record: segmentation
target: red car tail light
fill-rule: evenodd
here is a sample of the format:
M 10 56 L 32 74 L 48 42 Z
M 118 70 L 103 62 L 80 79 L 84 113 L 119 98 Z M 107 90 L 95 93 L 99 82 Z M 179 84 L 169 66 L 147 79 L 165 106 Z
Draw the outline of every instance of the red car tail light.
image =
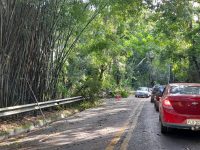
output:
M 163 100 L 162 104 L 164 108 L 170 109 L 174 109 L 173 108 L 170 101 L 168 99 L 164 99 L 166 100 Z

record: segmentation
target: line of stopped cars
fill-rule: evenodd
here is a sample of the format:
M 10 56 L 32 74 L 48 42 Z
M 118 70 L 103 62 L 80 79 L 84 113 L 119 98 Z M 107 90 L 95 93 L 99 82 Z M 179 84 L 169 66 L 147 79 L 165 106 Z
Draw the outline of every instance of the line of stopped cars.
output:
M 200 84 L 198 83 L 171 83 L 167 85 L 155 85 L 152 90 L 151 95 L 150 101 L 153 102 L 155 107 L 156 111 L 159 111 L 159 117 L 160 127 L 161 133 L 165 134 L 169 132 L 170 130 L 174 128 L 179 129 L 187 129 L 195 131 L 199 131 L 200 129 Z

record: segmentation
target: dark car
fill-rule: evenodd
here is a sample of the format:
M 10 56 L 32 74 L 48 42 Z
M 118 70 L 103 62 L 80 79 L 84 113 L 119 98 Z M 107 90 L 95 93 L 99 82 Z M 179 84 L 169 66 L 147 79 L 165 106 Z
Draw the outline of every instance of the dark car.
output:
M 157 92 L 160 85 L 155 85 L 152 90 L 151 95 L 151 100 L 150 98 L 151 102 L 154 102 L 154 97 L 156 93 Z
M 165 86 L 163 85 L 159 85 L 157 89 L 155 94 L 154 95 L 154 105 L 157 112 L 159 109 L 159 101 L 162 96 L 163 92 L 165 88 Z
M 199 130 L 200 128 L 200 84 L 194 83 L 173 83 L 175 84 L 171 84 L 167 85 L 159 102 L 159 113 L 160 118 L 161 132 L 164 133 L 168 132 L 170 128 L 188 129 L 193 130 Z

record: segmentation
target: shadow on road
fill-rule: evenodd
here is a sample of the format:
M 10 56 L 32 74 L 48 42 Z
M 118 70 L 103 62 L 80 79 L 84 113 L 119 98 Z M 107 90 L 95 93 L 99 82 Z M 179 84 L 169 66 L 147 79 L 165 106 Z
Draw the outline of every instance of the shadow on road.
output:
M 0 145 L 0 150 L 8 150 L 15 149 L 22 150 L 29 149 L 33 150 L 44 149 L 66 149 L 70 150 L 79 149 L 98 149 L 104 149 L 109 142 L 115 132 L 116 132 L 120 129 L 122 125 L 126 120 L 128 115 L 132 109 L 130 107 L 130 100 L 125 100 L 116 102 L 115 100 L 110 100 L 105 108 L 103 107 L 87 110 L 73 116 L 57 122 L 51 124 L 51 126 L 32 132 L 19 139 L 10 139 L 5 141 L 4 145 Z
M 166 137 L 174 139 L 180 139 L 180 138 L 182 139 L 191 140 L 191 141 L 199 139 L 200 142 L 200 131 L 182 130 L 184 129 L 172 129 L 169 133 L 164 135 Z

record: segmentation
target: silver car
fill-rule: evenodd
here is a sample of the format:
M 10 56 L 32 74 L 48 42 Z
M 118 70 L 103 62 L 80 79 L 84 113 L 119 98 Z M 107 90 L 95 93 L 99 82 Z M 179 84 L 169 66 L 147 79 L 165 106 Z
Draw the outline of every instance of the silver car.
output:
M 135 97 L 146 97 L 146 98 L 150 97 L 151 94 L 148 87 L 139 87 L 136 92 L 135 95 Z

